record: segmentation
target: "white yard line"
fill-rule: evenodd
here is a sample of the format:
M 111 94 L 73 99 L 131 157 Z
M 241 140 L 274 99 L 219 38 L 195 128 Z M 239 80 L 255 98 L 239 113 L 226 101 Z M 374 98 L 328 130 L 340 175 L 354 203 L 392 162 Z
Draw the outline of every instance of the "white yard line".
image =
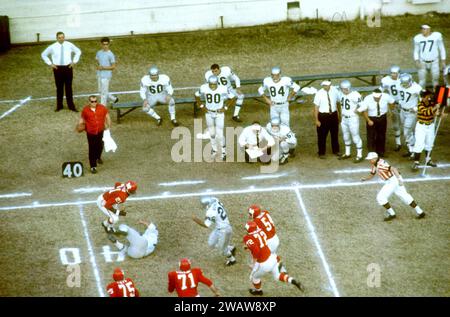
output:
M 187 181 L 179 181 L 160 183 L 157 185 L 167 187 L 176 186 L 191 185 L 207 183 L 203 180 L 189 180 Z
M 85 187 L 83 188 L 78 188 L 73 190 L 74 193 L 87 193 L 98 192 L 102 192 L 113 189 L 113 187 Z
M 162 199 L 182 198 L 187 197 L 197 197 L 205 195 L 225 195 L 238 194 L 257 193 L 277 191 L 288 191 L 298 189 L 308 189 L 333 188 L 359 186 L 365 186 L 377 184 L 381 184 L 383 181 L 370 181 L 362 182 L 358 181 L 352 182 L 344 182 L 339 180 L 334 183 L 301 184 L 290 184 L 279 186 L 246 188 L 235 190 L 218 190 L 208 189 L 197 192 L 173 194 L 166 192 L 162 194 L 158 195 L 138 197 L 132 197 L 127 200 L 132 201 L 142 201 Z M 88 201 L 73 201 L 53 203 L 43 203 L 35 202 L 31 205 L 13 206 L 0 207 L 0 211 L 16 210 L 23 209 L 31 209 L 53 207 L 84 205 L 97 203 L 94 199 Z M 425 177 L 413 178 L 407 178 L 403 180 L 406 183 L 438 181 L 450 181 L 450 175 L 448 176 Z
M 9 194 L 4 194 L 0 195 L 0 199 L 3 198 L 13 198 L 17 197 L 32 196 L 32 193 L 11 193 Z
M 99 271 L 97 265 L 96 260 L 88 230 L 87 221 L 86 223 L 83 207 L 82 205 L 79 205 L 79 212 L 83 228 L 83 230 L 84 236 L 86 241 L 89 254 L 89 257 L 95 278 L 97 287 L 98 293 L 100 297 L 105 297 L 104 291 L 103 288 L 100 277 Z
M 124 91 L 110 92 L 110 94 L 117 95 L 135 94 L 139 94 L 141 92 L 138 90 L 131 90 L 129 91 Z M 54 100 L 57 98 L 54 96 L 31 98 L 31 95 L 29 100 L 36 101 L 50 100 Z M 174 88 L 175 92 L 176 91 L 190 90 L 199 89 L 200 85 L 199 86 L 189 87 L 184 87 Z M 72 96 L 75 98 L 87 97 L 91 95 L 99 96 L 100 95 L 96 92 L 97 93 L 78 94 Z M 22 100 L 0 100 L 0 103 L 14 103 L 19 102 Z M 65 95 L 64 98 L 65 100 Z
M 330 285 L 333 293 L 335 297 L 340 297 L 340 295 L 335 282 L 328 263 L 325 256 L 323 251 L 319 240 L 317 236 L 315 228 L 306 209 L 305 205 L 301 196 L 298 188 L 294 188 L 301 210 L 305 219 L 313 242 L 316 248 L 321 261 L 327 276 Z
M 2 119 L 7 116 L 11 113 L 15 111 L 19 108 L 25 104 L 29 101 L 31 100 L 31 96 L 28 96 L 28 97 L 22 100 L 18 100 L 14 102 L 16 102 L 18 101 L 19 103 L 15 105 L 10 109 L 2 114 L 0 117 L 0 119 Z
M 338 174 L 344 174 L 361 173 L 365 172 L 369 173 L 370 171 L 370 169 L 366 168 L 355 168 L 353 169 L 347 169 L 337 170 L 333 171 L 333 173 Z M 446 168 L 450 167 L 450 163 L 437 163 L 437 168 Z M 419 165 L 419 168 L 423 168 L 425 166 L 423 165 Z M 431 168 L 433 167 L 429 167 L 427 168 Z
M 245 180 L 254 180 L 267 179 L 271 179 L 280 178 L 288 175 L 287 171 L 283 173 L 273 174 L 264 174 L 252 176 L 243 177 L 240 179 Z

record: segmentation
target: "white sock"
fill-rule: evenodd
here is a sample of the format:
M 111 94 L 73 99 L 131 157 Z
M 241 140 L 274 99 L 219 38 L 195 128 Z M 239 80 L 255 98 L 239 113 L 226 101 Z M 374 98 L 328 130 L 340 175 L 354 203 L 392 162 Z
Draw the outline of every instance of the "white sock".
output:
M 217 142 L 215 137 L 213 138 L 211 138 L 211 142 L 212 150 L 216 152 L 217 152 Z
M 418 205 L 414 208 L 416 212 L 416 213 L 420 215 L 421 213 L 422 215 L 423 211 Z
M 395 140 L 397 145 L 401 145 L 401 138 L 399 137 L 395 137 Z
M 395 213 L 392 207 L 386 210 L 388 214 L 392 216 L 396 214 Z
M 161 119 L 160 118 L 160 116 L 152 109 L 151 108 L 148 112 L 148 114 L 157 120 Z
M 362 157 L 362 148 L 358 148 L 360 149 L 357 149 L 357 157 Z
M 240 105 L 235 105 L 234 114 L 233 116 L 238 116 L 240 111 L 241 107 Z
M 346 144 L 345 149 L 345 155 L 348 156 L 350 155 L 351 151 L 351 146 L 347 146 Z

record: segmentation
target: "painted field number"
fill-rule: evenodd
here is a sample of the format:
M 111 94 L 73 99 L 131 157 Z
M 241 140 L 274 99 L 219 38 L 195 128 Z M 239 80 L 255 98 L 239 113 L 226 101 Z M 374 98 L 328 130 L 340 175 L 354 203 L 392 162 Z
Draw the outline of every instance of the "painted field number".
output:
M 76 177 L 74 178 L 81 177 L 83 174 L 83 164 L 80 162 L 64 162 L 62 166 L 62 171 L 63 177 L 68 178 L 69 178 Z

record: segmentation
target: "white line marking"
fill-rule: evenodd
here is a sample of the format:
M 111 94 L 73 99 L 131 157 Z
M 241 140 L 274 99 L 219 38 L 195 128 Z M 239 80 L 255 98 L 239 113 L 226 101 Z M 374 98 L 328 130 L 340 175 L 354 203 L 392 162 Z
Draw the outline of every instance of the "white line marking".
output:
M 296 188 L 294 190 L 296 194 L 299 203 L 305 219 L 307 223 L 312 239 L 317 250 L 323 266 L 327 275 L 332 290 L 335 297 L 340 297 L 339 293 L 328 263 L 326 259 L 321 246 L 314 227 L 307 211 L 299 190 L 300 189 Z
M 264 175 L 266 174 L 253 176 L 242 177 L 241 179 L 244 180 L 254 180 L 267 179 L 271 179 L 280 178 L 285 176 L 289 174 L 286 172 L 282 173 L 274 174 L 270 174 Z
M 0 117 L 0 119 L 2 119 L 7 116 L 11 113 L 15 111 L 19 108 L 25 104 L 29 101 L 31 100 L 31 96 L 28 96 L 28 97 L 22 100 L 19 100 L 19 103 L 14 106 L 10 109 L 2 114 Z
M 88 231 L 87 222 L 86 222 L 82 205 L 79 205 L 79 212 L 81 220 L 83 226 L 84 236 L 87 243 L 87 246 L 90 260 L 94 274 L 98 291 L 100 297 L 105 297 L 105 296 L 100 278 L 100 276 L 92 246 Z
M 117 95 L 136 94 L 140 92 L 139 90 L 132 90 L 128 91 L 124 91 L 110 92 L 110 94 Z M 35 101 L 50 100 L 54 100 L 57 98 L 54 96 L 31 98 L 31 95 L 29 100 Z M 174 88 L 175 91 L 190 90 L 198 89 L 201 85 L 200 83 L 198 86 L 190 87 L 184 87 Z M 75 98 L 87 97 L 91 95 L 99 96 L 99 94 L 97 93 L 90 93 L 86 94 L 81 94 L 73 95 L 74 99 Z M 14 103 L 19 102 L 22 100 L 0 100 L 0 103 Z M 66 98 L 65 95 L 64 98 Z
M 358 169 L 351 169 L 335 170 L 334 173 L 339 174 L 355 173 L 370 172 L 370 169 L 366 168 L 360 168 Z
M 333 183 L 303 184 L 296 183 L 289 185 L 269 187 L 247 188 L 236 190 L 217 190 L 207 189 L 200 192 L 173 194 L 168 195 L 167 193 L 159 195 L 129 198 L 128 201 L 141 201 L 163 199 L 181 198 L 188 197 L 194 197 L 206 195 L 222 195 L 239 194 L 256 193 L 276 191 L 285 191 L 299 189 L 307 189 L 330 188 L 340 187 L 363 186 L 372 185 L 382 183 L 382 181 L 350 182 L 339 182 Z M 0 211 L 24 209 L 44 208 L 51 207 L 71 206 L 92 204 L 96 203 L 95 199 L 90 201 L 78 201 L 54 203 L 42 203 L 37 202 L 31 205 L 13 206 L 0 207 Z M 437 181 L 450 181 L 450 176 L 438 176 L 436 177 L 426 177 L 403 179 L 405 183 Z
M 202 184 L 207 182 L 203 180 L 202 180 L 193 180 L 189 181 L 178 181 L 172 182 L 160 183 L 157 185 L 166 187 L 173 186 L 187 185 Z
M 13 193 L 9 194 L 6 194 L 0 195 L 0 198 L 11 198 L 27 196 L 32 196 L 32 193 Z
M 83 188 L 74 189 L 73 192 L 75 193 L 89 193 L 103 191 L 107 191 L 113 189 L 113 187 L 85 187 Z
M 450 167 L 450 164 L 449 163 L 445 163 L 439 164 L 441 163 L 436 163 L 437 165 L 438 166 L 434 168 L 445 168 Z M 419 165 L 419 168 L 423 168 L 426 166 L 424 165 Z M 428 166 L 428 168 L 432 169 L 433 167 Z

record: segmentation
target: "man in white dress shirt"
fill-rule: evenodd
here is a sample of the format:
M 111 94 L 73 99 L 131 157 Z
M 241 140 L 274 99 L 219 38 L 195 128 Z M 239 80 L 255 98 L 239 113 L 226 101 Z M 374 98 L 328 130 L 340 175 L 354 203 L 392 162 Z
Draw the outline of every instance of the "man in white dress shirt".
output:
M 339 129 L 339 116 L 337 104 L 339 101 L 339 92 L 336 87 L 331 86 L 330 80 L 326 80 L 321 83 L 322 88 L 315 95 L 313 103 L 314 103 L 314 116 L 318 139 L 318 152 L 319 158 L 324 159 L 326 150 L 326 141 L 329 131 L 331 135 L 332 150 L 334 155 L 341 156 L 338 137 Z
M 433 88 L 437 86 L 439 82 L 439 74 L 440 68 L 444 69 L 446 62 L 446 53 L 443 41 L 442 34 L 438 32 L 431 32 L 431 27 L 428 25 L 421 25 L 421 33 L 416 35 L 413 40 L 414 44 L 414 49 L 413 53 L 414 59 L 418 68 L 419 81 L 419 85 L 424 88 L 426 87 L 426 77 L 428 72 L 431 71 L 432 81 Z
M 48 47 L 42 52 L 41 56 L 45 63 L 50 66 L 53 70 L 57 92 L 57 105 L 55 111 L 57 112 L 63 109 L 63 103 L 64 89 L 66 94 L 66 99 L 68 107 L 71 111 L 78 112 L 73 101 L 72 83 L 73 79 L 73 67 L 79 61 L 81 54 L 81 50 L 71 43 L 72 42 L 65 41 L 65 36 L 63 32 L 57 32 L 56 37 L 58 41 Z M 75 56 L 72 58 L 72 53 Z M 51 60 L 49 57 L 50 54 Z
M 257 159 L 263 163 L 267 163 L 270 161 L 271 149 L 275 144 L 275 139 L 268 133 L 266 129 L 262 127 L 258 121 L 254 121 L 251 125 L 245 128 L 239 136 L 238 141 L 241 150 L 245 151 L 245 160 L 247 163 L 256 161 L 256 159 L 251 159 L 249 155 L 246 150 L 248 149 L 253 150 L 260 150 L 264 154 Z

